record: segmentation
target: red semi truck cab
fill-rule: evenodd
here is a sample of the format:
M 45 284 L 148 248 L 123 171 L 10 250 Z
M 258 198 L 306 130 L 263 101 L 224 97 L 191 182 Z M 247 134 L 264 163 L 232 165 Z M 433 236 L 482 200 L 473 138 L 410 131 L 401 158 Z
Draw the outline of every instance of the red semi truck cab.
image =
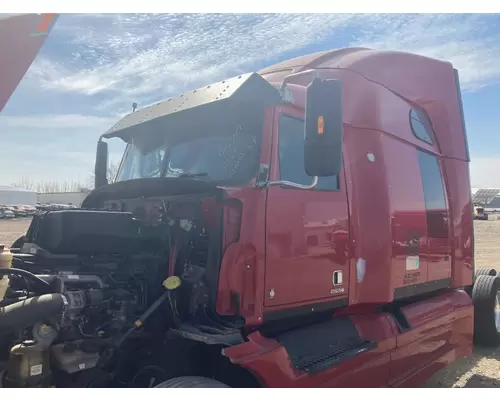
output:
M 143 135 L 155 135 L 163 125 L 168 132 L 179 130 L 188 137 L 195 129 L 209 135 L 225 132 L 219 120 L 236 118 L 235 138 L 251 133 L 232 154 L 224 156 L 235 171 L 244 163 L 248 169 L 235 182 L 218 184 L 225 194 L 223 255 L 217 275 L 215 309 L 220 316 L 242 315 L 250 333 L 246 343 L 223 350 L 233 363 L 243 365 L 268 386 L 379 386 L 416 385 L 446 363 L 471 352 L 474 322 L 472 301 L 466 292 L 473 283 L 473 226 L 469 172 L 469 157 L 458 73 L 450 63 L 408 53 L 351 48 L 306 55 L 266 68 L 258 73 L 236 77 L 132 113 L 109 130 L 103 137 L 120 137 L 129 143 L 118 174 L 118 185 L 132 178 L 145 178 L 134 165 L 145 161 L 138 150 Z M 377 344 L 348 363 L 351 367 L 325 368 L 313 377 L 294 363 L 301 346 L 287 343 L 273 334 L 262 334 L 279 326 L 309 326 L 308 318 L 321 315 L 341 319 L 347 316 L 364 342 Z M 308 107 L 316 102 L 308 93 L 312 80 L 341 82 L 341 96 L 322 99 L 323 114 L 317 116 L 317 133 L 337 120 L 343 131 L 336 150 L 329 142 L 313 156 L 335 162 L 341 152 L 341 167 L 337 174 L 312 177 L 304 160 L 312 155 L 304 149 Z M 192 153 L 178 154 L 191 160 L 183 170 L 201 177 L 210 160 L 210 144 L 201 143 Z M 337 335 L 341 325 L 310 334 L 308 353 L 328 353 L 321 335 Z M 97 158 L 96 177 L 103 176 L 104 157 Z M 83 203 L 89 205 L 107 188 L 100 188 Z M 164 162 L 166 151 L 155 153 L 156 161 Z M 178 120 L 189 119 L 196 127 L 187 128 Z M 281 94 L 279 99 L 274 98 L 267 82 Z M 303 331 L 294 340 L 308 341 Z M 97 153 L 106 154 L 101 140 Z M 310 355 L 310 366 L 321 362 Z M 322 120 L 324 113 L 332 116 L 327 122 Z
M 473 223 L 471 212 L 468 151 L 457 72 L 450 63 L 402 52 L 384 52 L 357 48 L 331 51 L 297 58 L 262 70 L 259 75 L 282 91 L 280 103 L 263 108 L 261 114 L 244 128 L 258 129 L 258 174 L 252 174 L 234 185 L 225 185 L 226 194 L 242 203 L 240 241 L 228 248 L 221 268 L 217 309 L 222 314 L 231 313 L 235 306 L 230 299 L 234 292 L 241 296 L 240 310 L 250 324 L 260 324 L 267 315 L 297 308 L 351 306 L 362 304 L 387 304 L 399 299 L 450 288 L 463 288 L 473 283 Z M 307 188 L 314 180 L 304 170 L 304 122 L 307 85 L 315 78 L 339 80 L 342 84 L 341 115 L 343 125 L 342 168 L 338 175 L 319 177 L 317 185 Z M 159 117 L 154 115 L 162 103 L 129 115 L 113 127 L 107 135 L 124 135 L 139 121 L 149 118 L 151 126 Z M 130 144 L 119 172 L 119 180 L 127 180 L 134 146 Z M 234 247 L 234 257 L 241 257 L 241 248 L 247 248 L 245 258 L 253 259 L 255 264 L 250 272 L 230 256 Z M 242 80 L 220 82 L 221 92 Z M 261 189 L 261 182 L 292 182 L 300 185 L 273 184 Z M 211 85 L 215 93 L 211 103 L 197 108 L 217 106 L 217 89 Z M 181 101 L 173 115 L 186 106 Z M 235 113 L 246 114 L 241 106 Z M 192 158 L 201 157 L 199 148 Z M 186 93 L 184 102 L 191 101 Z
M 471 353 L 474 339 L 481 344 L 500 344 L 493 306 L 500 278 L 474 272 L 473 221 L 469 175 L 469 158 L 458 75 L 450 63 L 412 54 L 352 47 L 303 56 L 251 73 L 215 83 L 130 113 L 103 134 L 98 143 L 95 170 L 96 186 L 79 209 L 38 216 L 29 229 L 16 260 L 26 257 L 33 273 L 55 274 L 63 268 L 83 281 L 84 262 L 103 284 L 113 288 L 118 278 L 109 279 L 109 271 L 116 263 L 122 276 L 134 270 L 134 284 L 153 290 L 136 298 L 149 300 L 148 307 L 158 307 L 164 278 L 171 308 L 160 318 L 170 336 L 198 343 L 184 352 L 185 342 L 165 341 L 164 328 L 144 320 L 152 311 L 137 319 L 135 326 L 162 337 L 162 345 L 150 351 L 164 357 L 158 361 L 169 377 L 161 387 L 252 387 L 351 387 L 418 386 L 444 366 Z M 107 139 L 118 137 L 128 143 L 115 182 L 107 184 Z M 125 335 L 113 346 L 120 347 L 136 328 L 125 320 Z M 140 222 L 140 237 L 120 232 Z M 84 257 L 104 251 L 105 264 Z M 59 266 L 62 255 L 79 264 Z M 145 355 L 150 342 L 147 335 L 141 345 Z M 142 365 L 132 352 L 129 365 Z M 82 331 L 96 330 L 82 322 Z M 156 243 L 161 243 L 158 253 L 151 254 Z M 67 280 L 64 285 L 76 285 L 76 279 Z M 14 324 L 6 316 L 4 326 Z M 134 340 L 143 340 L 138 330 Z

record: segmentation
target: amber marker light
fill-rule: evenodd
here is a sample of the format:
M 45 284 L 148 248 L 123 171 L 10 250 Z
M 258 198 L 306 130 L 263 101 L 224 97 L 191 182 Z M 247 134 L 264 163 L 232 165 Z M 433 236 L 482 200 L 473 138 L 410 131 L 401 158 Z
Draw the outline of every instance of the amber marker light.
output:
M 324 133 L 324 117 L 322 116 L 318 116 L 317 124 L 318 126 L 318 134 L 321 135 Z

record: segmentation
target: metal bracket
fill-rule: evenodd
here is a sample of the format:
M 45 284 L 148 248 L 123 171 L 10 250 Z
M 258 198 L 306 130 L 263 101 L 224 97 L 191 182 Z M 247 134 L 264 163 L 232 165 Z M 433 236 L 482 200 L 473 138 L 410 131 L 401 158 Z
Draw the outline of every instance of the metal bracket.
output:
M 310 70 L 301 71 L 296 73 L 292 73 L 286 76 L 283 80 L 278 90 L 283 100 L 286 101 L 293 102 L 293 98 L 291 94 L 287 89 L 286 86 L 292 78 L 313 74 L 313 79 L 320 77 L 318 71 L 313 69 L 308 69 Z
M 316 177 L 313 177 L 313 182 L 309 185 L 304 185 L 288 181 L 275 181 L 267 182 L 267 186 L 276 186 L 283 185 L 303 190 L 307 190 L 312 189 L 318 184 L 318 176 L 314 176 Z
M 268 181 L 269 175 L 269 165 L 265 164 L 261 164 L 259 170 L 256 181 L 255 187 L 260 188 L 265 188 L 271 186 L 276 186 L 283 185 L 293 187 L 299 189 L 305 190 L 312 189 L 317 185 L 319 179 L 316 175 L 313 179 L 313 182 L 309 185 L 304 185 L 288 181 Z
M 262 188 L 266 187 L 268 181 L 269 175 L 269 165 L 265 164 L 260 164 L 255 186 L 258 188 Z
M 281 96 L 284 101 L 293 102 L 293 98 L 291 93 L 286 86 L 290 79 L 301 76 L 304 76 L 312 74 L 314 79 L 318 78 L 319 75 L 317 70 L 309 69 L 310 70 L 301 71 L 296 73 L 292 73 L 286 76 L 279 87 L 278 90 Z M 285 180 L 266 182 L 258 181 L 258 186 L 264 188 L 262 187 L 278 186 L 282 185 L 291 187 L 303 190 L 308 190 L 312 189 L 317 186 L 318 182 L 318 176 L 314 176 L 311 185 L 304 185 L 289 181 L 283 181 Z

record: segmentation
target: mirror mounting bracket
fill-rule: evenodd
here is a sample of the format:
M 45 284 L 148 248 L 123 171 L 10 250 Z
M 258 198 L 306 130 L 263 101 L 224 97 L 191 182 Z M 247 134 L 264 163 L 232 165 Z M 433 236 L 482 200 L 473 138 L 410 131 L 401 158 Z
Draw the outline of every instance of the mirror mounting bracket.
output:
M 283 100 L 290 101 L 291 93 L 287 89 L 287 85 L 291 79 L 296 77 L 303 76 L 312 75 L 312 81 L 317 78 L 319 78 L 319 74 L 318 70 L 314 69 L 309 69 L 307 70 L 301 71 L 294 73 L 293 72 L 285 77 L 282 82 L 278 88 L 278 90 Z M 258 179 L 256 186 L 260 188 L 264 188 L 272 186 L 287 186 L 303 190 L 308 190 L 312 189 L 317 186 L 319 178 L 318 176 L 314 176 L 311 184 L 307 185 L 299 184 L 294 182 L 282 180 L 276 181 L 259 181 Z
M 309 69 L 307 70 L 301 71 L 287 75 L 283 80 L 278 89 L 282 99 L 288 102 L 291 97 L 291 93 L 288 91 L 286 86 L 292 78 L 298 77 L 302 76 L 313 75 L 313 80 L 319 77 L 319 74 L 317 70 L 313 69 Z

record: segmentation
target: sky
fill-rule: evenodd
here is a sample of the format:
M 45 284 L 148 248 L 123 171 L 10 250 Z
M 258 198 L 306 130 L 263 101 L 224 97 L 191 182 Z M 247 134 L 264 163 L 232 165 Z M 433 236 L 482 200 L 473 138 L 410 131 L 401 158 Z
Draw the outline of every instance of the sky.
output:
M 97 138 L 132 109 L 132 102 L 138 103 L 139 108 L 183 92 L 242 73 L 256 71 L 264 67 L 299 55 L 341 47 L 360 46 L 378 49 L 402 50 L 451 61 L 460 73 L 466 123 L 472 160 L 471 175 L 473 187 L 500 187 L 500 112 L 496 109 L 500 103 L 500 14 L 171 14 L 62 14 L 37 57 L 0 116 L 0 130 L 2 138 L 0 149 L 0 184 L 18 183 L 24 176 L 36 181 L 87 181 L 93 168 Z M 123 146 L 117 138 L 110 142 L 111 160 L 118 163 Z

